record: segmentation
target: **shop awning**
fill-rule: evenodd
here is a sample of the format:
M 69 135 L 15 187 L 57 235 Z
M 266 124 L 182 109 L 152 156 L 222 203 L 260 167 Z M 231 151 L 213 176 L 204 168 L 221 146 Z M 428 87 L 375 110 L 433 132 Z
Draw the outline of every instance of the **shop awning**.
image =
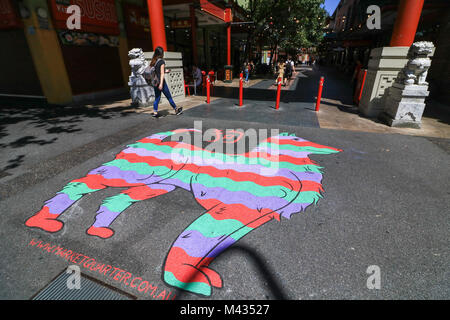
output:
M 226 10 L 218 6 L 207 0 L 200 0 L 196 8 L 195 13 L 197 20 L 199 26 L 211 25 L 224 24 L 231 21 L 231 16 L 228 15 Z M 176 2 L 178 3 L 172 4 L 164 2 L 164 15 L 173 19 L 178 20 L 183 20 L 190 19 L 190 5 L 192 5 L 192 1 L 185 1 L 183 4 L 181 0 Z

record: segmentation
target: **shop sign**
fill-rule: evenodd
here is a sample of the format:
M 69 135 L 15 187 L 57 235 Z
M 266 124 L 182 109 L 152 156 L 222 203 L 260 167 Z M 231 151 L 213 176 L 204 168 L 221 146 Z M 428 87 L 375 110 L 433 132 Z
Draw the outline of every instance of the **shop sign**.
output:
M 119 33 L 119 27 L 115 4 L 115 0 L 50 0 L 49 2 L 55 26 L 58 29 L 67 29 L 67 19 L 71 16 L 67 12 L 67 7 L 71 5 L 78 5 L 81 10 L 81 31 L 88 32 L 118 35 Z
M 182 29 L 191 28 L 191 20 L 189 19 L 181 19 L 177 20 L 172 20 L 170 25 L 172 29 Z
M 230 69 L 225 69 L 225 81 L 227 81 L 231 82 L 232 80 L 232 70 Z
M 19 18 L 13 6 L 12 5 L 12 1 L 10 0 L 0 0 L 0 29 L 2 29 L 21 28 L 22 26 L 21 20 Z
M 231 21 L 231 19 L 232 18 L 226 14 L 225 10 L 215 5 L 211 2 L 208 0 L 200 0 L 199 2 L 201 10 L 202 10 L 224 21 Z M 226 19 L 230 19 L 230 20 L 228 20 Z

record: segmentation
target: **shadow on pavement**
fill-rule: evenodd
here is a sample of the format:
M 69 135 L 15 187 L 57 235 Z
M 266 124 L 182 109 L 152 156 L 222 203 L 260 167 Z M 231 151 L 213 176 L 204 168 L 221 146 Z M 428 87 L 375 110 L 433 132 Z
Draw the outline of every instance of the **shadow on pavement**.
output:
M 298 82 L 292 86 L 289 90 L 282 90 L 280 100 L 283 103 L 315 103 L 318 90 L 319 81 L 321 76 L 325 76 L 325 81 L 323 89 L 322 98 L 339 101 L 344 104 L 353 105 L 352 94 L 352 88 L 351 79 L 346 75 L 344 75 L 331 68 L 320 66 L 306 68 L 302 67 L 295 69 L 298 71 L 297 78 L 290 80 Z M 244 100 L 260 100 L 275 101 L 277 92 L 272 89 L 268 89 L 268 81 L 271 85 L 274 80 L 264 79 L 261 83 L 248 87 L 244 87 L 243 95 Z M 233 87 L 215 86 L 212 90 L 211 96 L 215 97 L 233 99 L 239 100 L 239 87 Z M 205 96 L 206 89 L 200 95 Z
M 84 122 L 89 119 L 116 119 L 126 117 L 132 114 L 131 112 L 125 112 L 131 108 L 128 106 L 121 106 L 105 109 L 93 108 L 86 105 L 70 106 L 10 106 L 0 106 L 0 148 L 14 150 L 20 150 L 32 145 L 39 146 L 49 145 L 58 141 L 62 134 L 71 134 L 86 131 L 87 127 Z M 7 165 L 0 166 L 0 171 L 5 171 L 20 166 L 27 153 L 25 149 L 22 156 L 8 161 Z M 4 156 L 9 152 L 5 151 Z
M 232 246 L 222 255 L 217 257 L 216 259 L 226 258 L 229 254 L 238 254 L 242 256 L 249 261 L 258 274 L 259 279 L 263 282 L 267 284 L 268 290 L 266 296 L 267 297 L 273 300 L 289 300 L 288 296 L 283 289 L 283 287 L 278 279 L 277 280 L 276 273 L 272 269 L 265 261 L 264 257 L 252 248 L 246 245 L 241 244 L 237 244 Z M 192 294 L 178 289 L 175 290 L 176 296 L 176 300 L 179 300 L 187 294 Z M 191 278 L 195 277 L 194 273 Z M 216 290 L 224 290 L 222 289 L 214 289 Z M 223 285 L 226 286 L 226 283 Z

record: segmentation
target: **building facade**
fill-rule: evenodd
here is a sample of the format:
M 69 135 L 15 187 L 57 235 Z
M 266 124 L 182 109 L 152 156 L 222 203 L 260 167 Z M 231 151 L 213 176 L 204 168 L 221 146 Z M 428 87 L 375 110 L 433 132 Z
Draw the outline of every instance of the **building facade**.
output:
M 333 14 L 329 19 L 324 42 L 320 49 L 322 63 L 335 66 L 348 74 L 353 73 L 356 61 L 360 60 L 365 68 L 367 67 L 371 50 L 375 48 L 389 46 L 400 0 L 341 0 Z M 449 81 L 448 73 L 450 70 L 450 54 L 448 40 L 448 34 L 450 19 L 450 2 L 446 0 L 426 0 L 423 7 L 414 41 L 430 41 L 435 44 L 436 50 L 427 80 L 430 84 L 431 97 L 446 103 L 450 102 Z M 381 29 L 369 29 L 366 22 L 370 16 L 367 9 L 371 5 L 377 5 L 380 9 L 380 15 Z
M 152 31 L 147 0 L 0 0 L 0 40 L 4 49 L 0 51 L 0 67 L 2 71 L 0 82 L 0 98 L 11 97 L 20 97 L 41 100 L 49 104 L 65 104 L 91 97 L 127 91 L 129 74 L 128 51 L 137 46 L 148 52 L 153 50 Z M 232 43 L 227 47 L 227 38 L 233 11 L 242 10 L 237 3 L 230 1 L 184 0 L 163 0 L 164 33 L 167 43 L 167 51 L 182 52 L 184 66 L 190 66 L 195 63 L 206 69 L 223 69 L 224 65 L 230 64 L 236 50 Z M 81 8 L 81 29 L 70 29 L 67 23 L 70 16 L 66 8 L 74 3 Z

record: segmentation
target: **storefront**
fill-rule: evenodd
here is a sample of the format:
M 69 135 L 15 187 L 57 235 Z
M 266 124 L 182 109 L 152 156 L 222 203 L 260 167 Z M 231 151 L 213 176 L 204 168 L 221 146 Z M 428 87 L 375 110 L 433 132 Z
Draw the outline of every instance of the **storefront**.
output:
M 148 3 L 155 4 L 144 0 L 0 0 L 0 39 L 2 46 L 9 49 L 0 51 L 0 66 L 2 71 L 0 95 L 7 96 L 25 96 L 39 98 L 50 104 L 61 105 L 105 95 L 111 92 L 126 92 L 129 73 L 128 51 L 134 48 L 141 48 L 145 51 L 153 51 L 152 36 L 164 35 L 164 45 L 168 51 L 182 52 L 183 66 L 188 67 L 197 64 L 205 69 L 223 71 L 225 65 L 235 64 L 238 69 L 243 48 L 240 37 L 232 31 L 231 24 L 232 19 L 231 8 L 222 3 L 203 0 L 199 1 L 185 0 L 168 0 L 162 2 L 163 23 L 156 24 L 154 28 L 149 17 Z M 67 8 L 74 4 L 81 8 L 81 19 L 80 28 L 70 29 L 67 23 L 72 14 L 67 12 Z
M 142 48 L 144 52 L 153 51 L 153 48 L 151 38 L 149 18 L 148 14 L 148 10 L 146 5 L 143 0 L 141 3 L 137 4 L 123 2 L 122 5 L 123 18 L 124 22 L 126 36 L 128 44 L 128 49 L 130 50 L 134 48 Z
M 19 8 L 12 0 L 0 0 L 0 42 L 2 45 L 2 50 L 0 50 L 0 67 L 1 71 L 0 84 L 0 96 L 8 96 L 13 95 L 22 96 L 43 97 L 43 94 L 39 79 L 37 75 L 25 34 Z M 31 13 L 22 11 L 22 15 L 26 16 Z
M 80 0 L 76 2 L 81 7 L 81 30 L 68 30 L 66 21 L 69 16 L 66 12 L 66 7 L 74 1 L 60 0 L 49 1 L 53 24 L 59 40 L 63 57 L 73 94 L 75 95 L 124 87 L 119 52 L 119 23 L 116 8 L 115 0 Z

